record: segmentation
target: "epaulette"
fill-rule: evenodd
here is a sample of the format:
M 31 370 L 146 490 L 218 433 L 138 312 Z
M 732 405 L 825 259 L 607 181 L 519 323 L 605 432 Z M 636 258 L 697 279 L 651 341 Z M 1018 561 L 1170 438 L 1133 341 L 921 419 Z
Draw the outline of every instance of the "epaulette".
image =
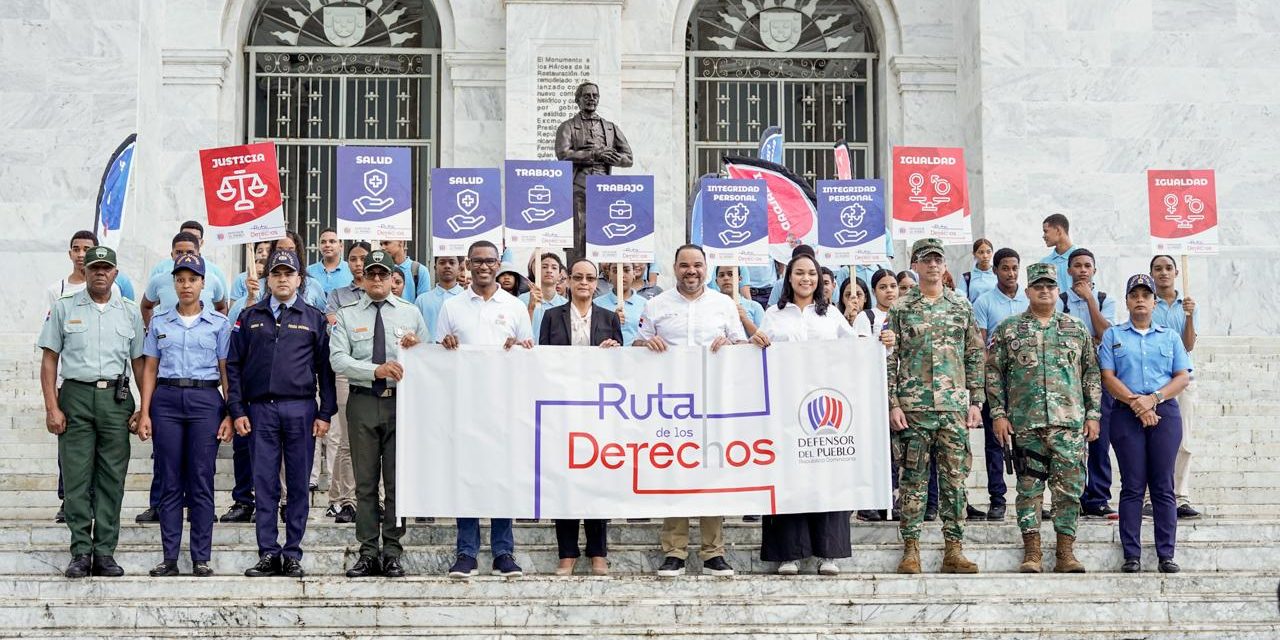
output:
M 344 308 L 353 306 L 359 303 L 360 299 L 358 297 L 357 299 L 344 304 L 340 305 L 340 308 Z

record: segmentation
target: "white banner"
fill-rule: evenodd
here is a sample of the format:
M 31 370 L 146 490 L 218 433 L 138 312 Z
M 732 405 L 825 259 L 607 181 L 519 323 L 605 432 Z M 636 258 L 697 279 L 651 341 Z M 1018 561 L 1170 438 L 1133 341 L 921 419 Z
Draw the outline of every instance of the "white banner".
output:
M 660 355 L 641 348 L 594 348 L 539 346 L 532 349 L 464 348 L 451 352 L 433 345 L 403 351 L 405 374 L 397 395 L 397 517 L 615 518 L 786 513 L 886 509 L 892 504 L 884 352 L 878 342 L 867 338 L 834 342 L 778 343 L 764 351 L 750 344 L 727 347 L 714 354 L 699 347 L 675 347 Z

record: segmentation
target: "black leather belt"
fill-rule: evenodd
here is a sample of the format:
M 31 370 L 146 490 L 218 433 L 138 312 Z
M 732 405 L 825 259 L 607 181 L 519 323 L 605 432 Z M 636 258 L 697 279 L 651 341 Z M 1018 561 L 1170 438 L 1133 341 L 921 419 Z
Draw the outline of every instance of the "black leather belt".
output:
M 205 380 L 185 378 L 156 378 L 159 385 L 183 388 L 216 388 L 220 386 L 220 380 Z
M 767 293 L 771 292 L 773 288 L 771 284 L 770 286 L 757 288 L 758 287 L 750 287 L 749 290 L 752 295 Z
M 376 394 L 371 388 L 359 386 L 352 384 L 349 388 L 351 394 L 363 395 L 381 398 L 394 398 L 396 394 L 396 388 L 387 388 L 379 394 Z

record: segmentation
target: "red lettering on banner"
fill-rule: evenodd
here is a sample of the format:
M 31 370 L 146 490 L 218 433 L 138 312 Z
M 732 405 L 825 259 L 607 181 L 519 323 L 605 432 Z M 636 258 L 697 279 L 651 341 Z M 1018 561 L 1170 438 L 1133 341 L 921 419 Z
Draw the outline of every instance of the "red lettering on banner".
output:
M 692 462 L 687 462 L 684 457 L 684 453 L 686 449 L 691 448 L 696 452 L 700 447 L 695 443 L 687 442 L 679 446 L 677 453 L 677 460 L 680 465 L 685 468 L 694 468 L 698 466 L 698 462 L 696 460 Z
M 598 453 L 598 443 L 590 433 L 574 432 L 569 433 L 569 469 L 583 469 L 588 468 L 594 465 L 596 461 Z M 584 438 L 590 443 L 591 449 L 591 457 L 587 462 L 583 463 L 576 462 L 575 451 L 575 443 L 579 438 Z
M 672 458 L 674 454 L 674 449 L 668 444 L 664 442 L 660 442 L 653 445 L 650 451 L 650 463 L 654 468 L 663 469 L 670 467 L 673 463 Z M 658 456 L 663 456 L 661 462 Z
M 726 460 L 732 467 L 741 467 L 746 465 L 751 459 L 751 448 L 743 441 L 736 440 L 731 442 L 726 446 L 724 454 Z M 733 453 L 736 446 L 741 448 L 743 455 L 740 461 L 734 459 Z
M 755 442 L 753 447 L 757 455 L 756 464 L 761 465 L 768 465 L 773 464 L 776 460 L 776 455 L 772 448 L 774 442 L 769 439 L 760 439 Z
M 621 444 L 615 443 L 607 443 L 601 450 L 600 457 L 600 461 L 603 466 L 610 469 L 618 469 L 623 466 L 625 458 L 625 453 Z M 610 461 L 611 458 L 616 459 L 616 463 Z

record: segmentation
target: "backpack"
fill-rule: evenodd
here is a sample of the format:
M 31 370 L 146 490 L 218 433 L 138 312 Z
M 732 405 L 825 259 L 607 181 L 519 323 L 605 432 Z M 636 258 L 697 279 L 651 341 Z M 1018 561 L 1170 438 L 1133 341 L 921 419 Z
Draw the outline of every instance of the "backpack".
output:
M 1068 294 L 1065 292 L 1060 293 L 1060 298 L 1062 302 L 1062 311 L 1065 313 L 1069 313 L 1068 300 Z M 1098 303 L 1100 308 L 1108 295 L 1104 292 L 1097 292 Z
M 872 309 L 868 308 L 863 310 L 863 314 L 867 317 L 869 324 L 873 333 L 876 333 L 875 321 L 875 317 Z

